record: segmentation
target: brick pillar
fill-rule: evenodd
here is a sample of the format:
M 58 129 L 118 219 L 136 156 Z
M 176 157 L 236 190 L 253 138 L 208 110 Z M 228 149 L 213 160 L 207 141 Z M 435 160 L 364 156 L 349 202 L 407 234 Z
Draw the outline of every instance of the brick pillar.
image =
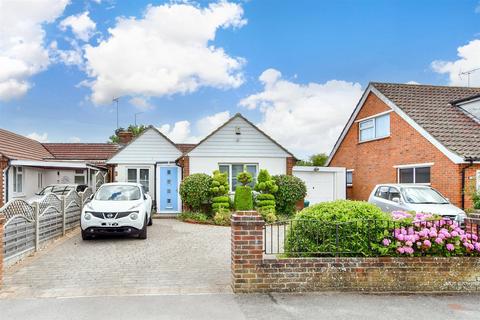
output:
M 475 234 L 475 235 L 479 236 L 480 234 L 480 214 L 476 213 L 475 214 L 471 214 L 468 218 L 466 218 L 464 222 L 465 224 L 465 229 L 467 233 Z
M 4 177 L 5 169 L 7 168 L 8 164 L 8 160 L 5 158 L 1 156 L 0 157 L 0 207 L 1 207 L 5 204 L 4 193 L 7 191 L 5 190 L 4 189 Z
M 188 156 L 184 156 L 182 159 L 182 180 L 186 178 L 186 177 L 190 175 L 189 157 Z
M 245 293 L 252 292 L 254 288 L 258 288 L 263 279 L 257 277 L 257 266 L 262 263 L 263 257 L 263 231 L 264 221 L 260 215 L 255 211 L 239 211 L 232 214 L 231 225 L 231 260 L 232 282 L 232 288 L 235 293 Z
M 4 230 L 5 218 L 3 214 L 0 214 L 0 288 L 2 287 L 3 283 L 3 266 L 4 254 L 4 250 L 3 246 L 4 246 L 3 242 L 4 236 Z
M 287 157 L 286 160 L 286 174 L 288 175 L 292 175 L 293 173 L 293 166 L 295 165 L 296 161 L 294 157 Z

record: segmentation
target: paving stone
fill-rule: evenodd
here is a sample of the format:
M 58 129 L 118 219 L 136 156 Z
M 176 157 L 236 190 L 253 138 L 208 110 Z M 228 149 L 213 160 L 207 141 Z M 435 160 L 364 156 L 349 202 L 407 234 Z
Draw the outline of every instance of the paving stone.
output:
M 0 292 L 0 298 L 19 297 L 60 297 L 117 295 L 168 294 L 230 293 L 230 228 L 223 227 L 189 224 L 171 219 L 157 219 L 148 230 L 148 239 L 144 240 L 133 238 L 105 238 L 88 241 L 82 241 L 78 230 L 40 252 L 5 270 L 4 275 L 4 286 Z

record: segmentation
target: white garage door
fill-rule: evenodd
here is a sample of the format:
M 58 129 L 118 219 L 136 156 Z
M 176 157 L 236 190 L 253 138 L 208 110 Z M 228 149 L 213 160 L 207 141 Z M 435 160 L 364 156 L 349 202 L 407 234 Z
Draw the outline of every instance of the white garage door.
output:
M 338 199 L 345 199 L 346 194 L 345 173 L 345 168 L 321 167 L 307 167 L 295 166 L 293 169 L 293 175 L 301 179 L 305 182 L 307 189 L 307 193 L 306 200 L 313 204 L 321 202 L 337 200 Z
M 327 201 L 331 201 L 335 200 L 335 173 L 331 172 L 296 172 L 295 175 L 301 179 L 306 183 L 307 189 L 307 193 L 306 200 L 310 201 L 311 204 Z

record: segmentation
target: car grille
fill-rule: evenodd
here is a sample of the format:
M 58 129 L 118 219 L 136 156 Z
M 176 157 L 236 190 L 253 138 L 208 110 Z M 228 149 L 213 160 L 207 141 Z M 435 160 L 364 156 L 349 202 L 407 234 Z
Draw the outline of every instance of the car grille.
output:
M 130 211 L 126 212 L 90 212 L 94 217 L 102 219 L 118 219 L 126 217 L 132 213 L 134 211 Z

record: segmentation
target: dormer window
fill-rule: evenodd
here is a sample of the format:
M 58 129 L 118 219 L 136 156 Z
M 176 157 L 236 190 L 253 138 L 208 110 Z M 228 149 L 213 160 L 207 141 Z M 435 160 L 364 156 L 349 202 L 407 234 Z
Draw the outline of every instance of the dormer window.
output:
M 480 96 L 475 96 L 468 99 L 469 100 L 464 100 L 452 103 L 454 104 L 476 120 L 480 122 Z

